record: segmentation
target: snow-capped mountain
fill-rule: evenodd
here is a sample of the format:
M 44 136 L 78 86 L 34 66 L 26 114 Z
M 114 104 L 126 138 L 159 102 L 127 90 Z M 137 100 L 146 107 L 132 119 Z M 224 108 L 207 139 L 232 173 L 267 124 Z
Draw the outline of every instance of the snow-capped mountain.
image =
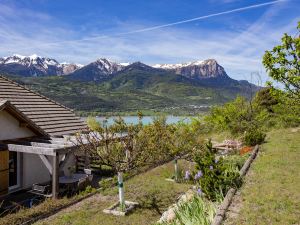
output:
M 152 66 L 155 68 L 164 69 L 170 71 L 171 71 L 177 74 L 185 76 L 189 78 L 198 79 L 209 78 L 224 77 L 228 77 L 223 67 L 219 65 L 215 59 L 206 59 L 208 60 L 201 61 L 197 61 L 184 63 L 174 64 L 157 64 Z
M 118 72 L 122 70 L 127 66 L 131 64 L 129 63 L 117 63 L 104 58 L 101 58 L 77 70 L 71 74 L 70 73 L 70 78 L 76 79 L 78 80 L 93 81 L 97 81 L 104 80 L 110 77 Z
M 64 63 L 60 63 L 54 59 L 42 57 L 35 54 L 30 56 L 24 56 L 16 54 L 11 56 L 0 58 L 0 71 L 26 76 L 35 76 L 58 75 L 65 75 L 69 74 L 82 67 L 82 65 L 78 64 Z
M 157 64 L 153 65 L 154 68 L 169 69 L 174 69 L 190 66 L 197 65 L 195 66 L 203 65 L 204 61 L 195 61 L 193 62 L 178 63 L 176 64 Z
M 229 78 L 223 67 L 219 65 L 215 59 L 210 59 L 202 61 L 198 61 L 174 64 L 158 64 L 151 66 L 138 62 L 134 63 L 119 63 L 111 61 L 105 58 L 100 58 L 95 61 L 84 66 L 84 65 L 69 63 L 60 63 L 54 59 L 35 55 L 25 56 L 14 54 L 16 55 L 0 58 L 0 72 L 4 72 L 24 76 L 39 76 L 62 75 L 67 75 L 72 79 L 87 81 L 99 81 L 106 80 L 121 72 L 127 72 L 138 68 L 141 72 L 145 70 L 154 72 L 161 71 L 165 71 L 184 76 L 188 78 L 200 80 L 208 78 Z

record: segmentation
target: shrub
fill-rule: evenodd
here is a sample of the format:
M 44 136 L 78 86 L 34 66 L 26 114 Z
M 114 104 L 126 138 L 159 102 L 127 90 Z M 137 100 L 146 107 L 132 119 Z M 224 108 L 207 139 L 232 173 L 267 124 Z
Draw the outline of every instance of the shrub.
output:
M 230 164 L 222 159 L 224 158 L 217 159 L 216 154 L 213 149 L 210 141 L 204 150 L 202 154 L 198 154 L 195 158 L 196 166 L 196 171 L 193 173 L 194 177 L 193 177 L 199 185 L 202 191 L 208 199 L 214 201 L 218 199 L 220 195 L 225 195 L 231 187 L 238 187 L 241 185 L 241 181 L 238 168 L 236 164 Z
M 264 142 L 266 135 L 266 134 L 261 131 L 257 129 L 253 129 L 248 131 L 247 131 L 244 136 L 243 141 L 245 145 L 252 146 L 259 144 L 262 144 Z

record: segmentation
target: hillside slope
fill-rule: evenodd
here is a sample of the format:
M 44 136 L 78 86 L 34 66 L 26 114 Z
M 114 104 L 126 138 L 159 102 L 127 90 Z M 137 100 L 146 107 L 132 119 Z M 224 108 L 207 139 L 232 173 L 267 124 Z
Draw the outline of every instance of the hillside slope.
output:
M 114 76 L 110 79 L 100 83 L 94 82 L 86 82 L 71 80 L 66 76 L 34 77 L 24 77 L 14 76 L 14 79 L 22 84 L 47 96 L 81 113 L 93 113 L 100 114 L 143 111 L 147 114 L 158 111 L 175 114 L 193 114 L 205 111 L 212 105 L 223 103 L 234 98 L 239 94 L 248 96 L 250 89 L 236 81 L 224 81 L 227 85 L 216 84 L 213 80 L 200 81 L 189 79 L 183 76 L 155 69 L 145 70 L 144 64 L 136 64 Z

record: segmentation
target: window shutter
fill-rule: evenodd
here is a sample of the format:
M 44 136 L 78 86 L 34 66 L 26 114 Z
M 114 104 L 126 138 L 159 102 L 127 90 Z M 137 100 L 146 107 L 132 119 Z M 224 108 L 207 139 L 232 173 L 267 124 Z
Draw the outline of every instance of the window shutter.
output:
M 5 151 L 0 151 L 0 196 L 8 193 L 9 177 L 9 151 L 7 150 L 3 150 Z

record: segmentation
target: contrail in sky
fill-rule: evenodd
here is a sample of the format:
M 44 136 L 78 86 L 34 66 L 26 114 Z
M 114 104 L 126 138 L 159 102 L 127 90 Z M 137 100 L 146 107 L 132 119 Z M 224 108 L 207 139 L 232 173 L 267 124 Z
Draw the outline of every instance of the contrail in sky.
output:
M 102 39 L 107 38 L 132 34 L 145 32 L 159 29 L 173 26 L 191 22 L 195 21 L 204 20 L 213 17 L 239 12 L 248 10 L 261 7 L 275 4 L 281 2 L 285 2 L 289 0 L 274 0 L 276 1 L 271 1 L 263 3 L 251 5 L 234 9 L 226 11 L 211 14 L 193 18 L 179 21 L 171 23 L 155 26 L 145 28 L 131 31 L 127 32 L 119 33 L 108 35 L 103 35 L 85 38 L 74 40 L 70 40 L 58 42 L 56 42 L 41 44 L 39 45 L 53 45 L 67 43 L 72 43 Z

